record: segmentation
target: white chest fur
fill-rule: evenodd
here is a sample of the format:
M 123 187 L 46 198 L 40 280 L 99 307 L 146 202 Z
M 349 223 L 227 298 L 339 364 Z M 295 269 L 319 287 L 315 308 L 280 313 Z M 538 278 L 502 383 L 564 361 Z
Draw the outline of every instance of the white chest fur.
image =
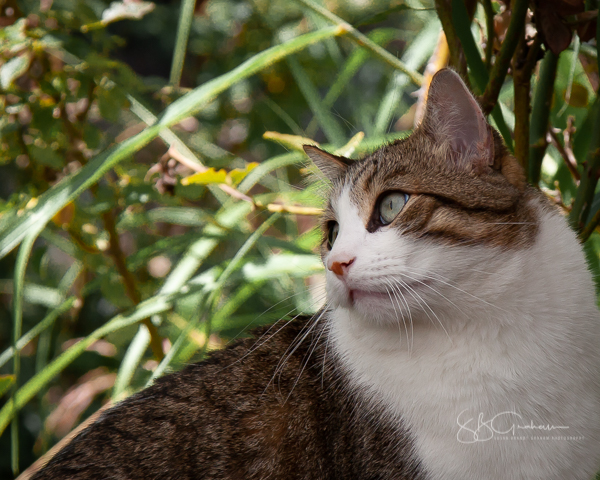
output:
M 351 250 L 357 256 L 347 282 L 375 286 L 385 270 L 396 269 L 440 281 L 420 290 L 419 300 L 414 296 L 410 320 L 405 312 L 399 324 L 371 321 L 368 314 L 343 302 L 335 276 L 328 272 L 328 286 L 331 305 L 331 338 L 335 349 L 353 379 L 384 404 L 392 420 L 400 417 L 415 439 L 418 455 L 431 480 L 459 480 L 506 479 L 589 480 L 600 467 L 600 324 L 592 282 L 576 240 L 559 214 L 544 212 L 540 231 L 534 246 L 516 253 L 483 247 L 465 247 L 447 250 L 398 239 L 393 256 L 380 257 L 373 244 L 366 245 L 359 234 L 359 244 L 347 239 L 338 247 Z M 426 302 L 431 310 L 421 306 Z

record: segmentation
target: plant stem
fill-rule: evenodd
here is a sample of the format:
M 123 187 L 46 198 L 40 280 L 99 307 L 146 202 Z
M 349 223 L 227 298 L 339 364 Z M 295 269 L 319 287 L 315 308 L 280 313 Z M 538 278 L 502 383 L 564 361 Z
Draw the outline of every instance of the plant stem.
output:
M 547 146 L 547 134 L 549 123 L 549 119 L 559 56 L 548 50 L 541 64 L 532 109 L 530 132 L 530 137 L 529 168 L 528 175 L 530 183 L 537 186 L 540 180 L 542 162 Z
M 496 59 L 491 72 L 489 80 L 482 98 L 481 105 L 484 113 L 488 114 L 496 104 L 500 91 L 505 79 L 512 58 L 524 30 L 524 26 L 529 2 L 526 0 L 513 0 L 512 5 L 512 9 L 511 20 L 499 53 Z
M 528 172 L 530 131 L 530 107 L 531 77 L 533 69 L 537 61 L 537 57 L 541 44 L 540 36 L 537 35 L 532 46 L 528 48 L 526 43 L 525 32 L 522 31 L 518 47 L 513 60 L 513 79 L 515 111 L 515 130 L 514 134 L 515 146 L 515 156 L 526 172 Z
M 389 52 L 372 41 L 349 24 L 342 19 L 323 7 L 309 0 L 294 0 L 304 5 L 333 23 L 343 28 L 346 34 L 357 44 L 371 51 L 377 56 L 390 65 L 406 74 L 416 86 L 421 86 L 423 78 L 421 74 L 409 68 L 402 62 Z
M 450 64 L 465 80 L 467 77 L 467 64 L 466 59 L 461 42 L 456 32 L 452 16 L 452 0 L 435 0 L 435 5 L 437 14 L 442 24 L 448 45 L 450 54 Z
M 174 86 L 179 86 L 181 79 L 189 35 L 194 15 L 194 9 L 196 0 L 184 0 L 181 5 L 181 9 L 177 31 L 176 43 L 174 51 L 170 75 L 169 83 Z
M 109 234 L 110 242 L 110 246 L 109 251 L 116 267 L 123 280 L 126 294 L 135 305 L 139 304 L 141 300 L 139 293 L 135 285 L 135 281 L 131 273 L 126 266 L 126 260 L 120 245 L 120 240 L 116 228 L 115 220 L 113 211 L 108 211 L 102 215 L 104 226 Z M 148 328 L 150 335 L 150 342 L 151 348 L 156 359 L 160 361 L 165 357 L 162 348 L 162 340 L 155 326 L 147 317 L 141 322 Z
M 491 0 L 483 0 L 482 2 L 486 17 L 486 28 L 487 34 L 485 56 L 485 64 L 487 69 L 489 70 L 491 66 L 491 59 L 493 51 L 493 46 L 495 38 L 494 21 L 494 11 L 492 5 Z

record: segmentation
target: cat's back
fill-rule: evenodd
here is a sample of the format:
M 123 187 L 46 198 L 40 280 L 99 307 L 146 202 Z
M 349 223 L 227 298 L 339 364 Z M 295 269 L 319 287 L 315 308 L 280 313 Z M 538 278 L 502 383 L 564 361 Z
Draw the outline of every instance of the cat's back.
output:
M 420 479 L 418 462 L 411 456 L 412 448 L 409 435 L 381 418 L 373 409 L 363 411 L 354 399 L 358 393 L 350 391 L 334 358 L 326 356 L 325 334 L 312 318 L 304 318 L 257 331 L 254 337 L 238 342 L 224 350 L 213 353 L 206 361 L 188 366 L 180 372 L 162 377 L 151 387 L 129 398 L 104 413 L 97 422 L 85 430 L 53 458 L 34 480 L 65 478 L 82 479 L 155 479 L 370 478 Z

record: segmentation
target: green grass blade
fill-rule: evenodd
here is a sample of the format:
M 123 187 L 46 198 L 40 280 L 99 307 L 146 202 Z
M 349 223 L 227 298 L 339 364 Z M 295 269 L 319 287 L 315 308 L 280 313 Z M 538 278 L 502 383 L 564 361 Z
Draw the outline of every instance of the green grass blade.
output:
M 334 117 L 324 106 L 317 89 L 297 59 L 290 56 L 287 60 L 290 70 L 299 88 L 328 140 L 335 145 L 342 145 L 345 141 L 345 135 L 343 129 Z
M 343 28 L 333 27 L 300 36 L 282 44 L 270 48 L 254 56 L 231 71 L 212 80 L 195 89 L 171 104 L 164 112 L 159 122 L 148 127 L 143 131 L 97 156 L 76 173 L 67 177 L 39 197 L 36 205 L 6 224 L 0 233 L 0 258 L 2 258 L 15 248 L 31 230 L 45 224 L 68 203 L 97 181 L 109 170 L 121 161 L 128 157 L 147 144 L 163 130 L 177 123 L 200 110 L 218 95 L 239 81 L 265 68 L 282 59 L 324 39 L 345 33 Z
M 16 344 L 16 351 L 19 352 L 31 341 L 41 333 L 51 326 L 59 317 L 73 307 L 78 298 L 75 297 L 70 297 L 59 306 L 48 313 L 41 321 L 18 340 Z M 4 351 L 0 356 L 0 367 L 4 366 L 13 356 L 15 351 L 15 347 L 11 346 Z
M 172 307 L 176 295 L 169 296 L 157 296 L 141 303 L 130 313 L 126 315 L 118 315 L 64 352 L 20 388 L 15 394 L 0 410 L 0 435 L 4 431 L 16 413 L 58 374 L 78 357 L 92 344 L 99 338 L 139 322 L 149 316 L 167 311 Z
M 18 345 L 22 332 L 22 324 L 24 289 L 24 284 L 27 264 L 29 260 L 34 243 L 39 233 L 39 227 L 26 236 L 19 250 L 16 261 L 14 273 L 13 316 L 13 349 L 15 353 L 13 357 L 13 373 L 15 381 L 14 383 L 13 400 L 19 383 L 20 367 L 20 357 Z M 13 420 L 11 426 L 11 466 L 15 477 L 19 472 L 19 446 L 18 423 L 17 412 L 13 412 Z
M 176 41 L 173 58 L 170 76 L 170 84 L 178 86 L 180 82 L 183 68 L 189 35 L 194 15 L 194 9 L 196 0 L 183 0 L 178 24 Z
M 362 47 L 367 49 L 386 63 L 399 70 L 407 74 L 413 83 L 420 87 L 423 79 L 422 75 L 415 71 L 409 68 L 402 62 L 389 52 L 370 40 L 369 38 L 361 33 L 345 21 L 323 7 L 310 0 L 294 0 L 304 5 L 343 29 L 353 41 Z
M 203 303 L 203 308 L 213 310 L 225 284 L 233 272 L 238 269 L 243 259 L 265 232 L 282 214 L 276 213 L 268 218 L 262 225 L 253 232 L 229 263 L 216 282 L 214 288 L 208 297 Z M 205 315 L 200 313 L 196 318 L 190 321 L 173 345 L 165 357 L 157 367 L 148 382 L 148 386 L 165 371 L 183 347 L 190 331 L 198 325 Z M 207 330 L 206 334 L 207 342 L 210 335 L 210 314 L 207 318 Z M 198 311 L 201 312 L 202 308 Z
M 471 31 L 469 17 L 463 0 L 452 0 L 452 20 L 457 35 L 461 41 L 467 62 L 479 93 L 484 93 L 489 80 L 489 74 L 481 57 Z M 491 113 L 497 128 L 502 135 L 506 144 L 511 151 L 514 150 L 511 132 L 505 121 L 500 108 L 497 103 Z
M 138 331 L 131 342 L 121 363 L 119 368 L 113 389 L 112 397 L 113 401 L 119 401 L 130 384 L 134 374 L 144 354 L 148 348 L 150 343 L 150 335 L 146 325 L 140 325 Z
M 416 70 L 431 56 L 437 43 L 440 30 L 440 22 L 436 17 L 420 32 L 407 49 L 401 60 L 410 68 Z M 409 77 L 405 74 L 401 72 L 397 72 L 393 77 L 381 103 L 375 118 L 375 124 L 374 131 L 375 135 L 380 135 L 386 132 L 394 114 L 396 107 L 401 100 L 404 90 L 408 85 L 410 81 Z

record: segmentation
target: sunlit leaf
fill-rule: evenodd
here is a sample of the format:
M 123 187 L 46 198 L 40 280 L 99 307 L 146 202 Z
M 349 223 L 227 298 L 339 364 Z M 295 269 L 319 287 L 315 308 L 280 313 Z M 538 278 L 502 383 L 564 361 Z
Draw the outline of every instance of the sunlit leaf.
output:
M 0 398 L 5 394 L 14 383 L 15 381 L 15 376 L 13 375 L 0 375 Z
M 15 80 L 26 72 L 29 67 L 31 59 L 30 55 L 25 54 L 13 58 L 7 62 L 0 66 L 0 85 L 2 89 L 8 89 Z
M 227 178 L 227 173 L 224 169 L 216 170 L 214 168 L 210 168 L 204 172 L 200 172 L 192 175 L 181 180 L 182 185 L 202 184 L 201 185 L 225 183 Z
M 260 164 L 254 162 L 247 164 L 247 166 L 242 169 L 238 168 L 231 170 L 228 175 L 229 183 L 236 185 L 240 183 L 250 172 Z
M 319 146 L 319 143 L 309 138 L 304 137 L 295 135 L 285 134 L 280 133 L 271 131 L 268 131 L 263 134 L 263 139 L 271 140 L 280 144 L 287 148 L 298 151 L 304 153 L 303 146 L 306 145 L 312 145 Z
M 146 2 L 143 1 L 139 2 L 112 2 L 108 8 L 103 11 L 102 16 L 102 24 L 107 25 L 113 22 L 125 19 L 140 19 L 154 10 L 155 6 L 154 2 Z

